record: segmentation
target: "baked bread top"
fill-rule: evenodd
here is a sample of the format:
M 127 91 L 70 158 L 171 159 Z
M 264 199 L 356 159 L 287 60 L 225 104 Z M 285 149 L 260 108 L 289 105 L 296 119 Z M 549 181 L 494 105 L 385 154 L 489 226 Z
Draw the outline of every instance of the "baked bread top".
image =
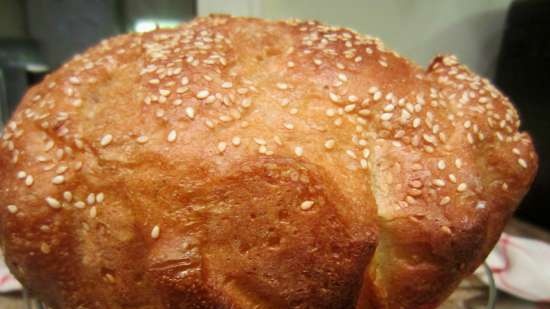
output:
M 28 91 L 3 132 L 0 150 L 0 237 L 9 267 L 22 283 L 54 309 L 144 308 L 435 308 L 465 276 L 472 272 L 485 258 L 532 181 L 537 169 L 537 158 L 529 135 L 518 131 L 520 120 L 512 104 L 492 85 L 460 64 L 454 56 L 437 56 L 425 70 L 385 48 L 379 39 L 311 21 L 271 21 L 217 15 L 193 20 L 175 29 L 160 29 L 142 34 L 128 34 L 109 39 L 75 57 Z

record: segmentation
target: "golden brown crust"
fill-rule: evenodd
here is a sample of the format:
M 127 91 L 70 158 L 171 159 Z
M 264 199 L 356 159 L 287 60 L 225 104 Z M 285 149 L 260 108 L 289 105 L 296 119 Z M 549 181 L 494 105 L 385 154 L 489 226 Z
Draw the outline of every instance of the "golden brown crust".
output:
M 437 57 L 425 71 L 383 47 L 379 40 L 314 22 L 274 22 L 256 19 L 213 16 L 195 20 L 178 28 L 114 37 L 78 56 L 29 91 L 3 132 L 0 158 L 0 234 L 8 265 L 19 279 L 54 308 L 148 308 L 434 308 L 461 280 L 478 266 L 495 243 L 506 222 L 529 187 L 537 169 L 537 158 L 528 134 L 520 133 L 517 112 L 505 97 L 450 56 Z

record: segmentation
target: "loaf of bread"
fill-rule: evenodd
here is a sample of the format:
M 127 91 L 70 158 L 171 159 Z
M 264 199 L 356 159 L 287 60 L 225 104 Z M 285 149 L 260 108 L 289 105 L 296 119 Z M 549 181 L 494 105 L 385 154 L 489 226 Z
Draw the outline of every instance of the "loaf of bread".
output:
M 383 46 L 380 40 L 347 30 L 310 21 L 273 21 L 217 15 L 197 19 L 173 29 L 123 35 L 106 40 L 74 58 L 29 90 L 5 127 L 0 142 L 0 239 L 9 267 L 18 279 L 52 309 L 284 308 L 411 309 L 437 307 L 485 258 L 532 182 L 537 169 L 537 157 L 529 135 L 518 131 L 521 122 L 512 104 L 486 80 L 474 74 L 452 56 L 437 56 L 425 70 Z

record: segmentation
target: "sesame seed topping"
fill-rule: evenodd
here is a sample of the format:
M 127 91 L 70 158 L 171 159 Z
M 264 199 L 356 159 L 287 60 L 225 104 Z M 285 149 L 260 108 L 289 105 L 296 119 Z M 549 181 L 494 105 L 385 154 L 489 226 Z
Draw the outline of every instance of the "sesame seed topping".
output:
M 294 125 L 291 123 L 284 123 L 283 126 L 287 129 L 291 130 L 294 129 Z
M 294 150 L 295 154 L 300 157 L 301 156 L 303 155 L 304 151 L 302 147 L 300 146 L 296 146 Z
M 144 135 L 140 135 L 136 140 L 138 143 L 143 144 L 147 142 L 148 141 L 148 137 Z
M 335 145 L 335 141 L 334 139 L 330 139 L 325 141 L 324 146 L 327 149 L 333 149 Z
M 188 118 L 189 117 L 190 119 L 194 119 L 195 115 L 195 111 L 192 106 L 191 108 L 190 106 L 185 108 L 185 112 Z
M 232 88 L 232 86 L 233 86 L 231 82 L 223 82 L 221 86 L 222 88 L 227 89 Z
M 152 228 L 151 233 L 151 238 L 153 239 L 155 239 L 159 238 L 160 234 L 160 227 L 157 225 L 156 225 Z
M 94 204 L 96 200 L 95 198 L 95 194 L 93 193 L 89 193 L 86 199 L 86 201 L 88 205 L 92 205 Z
M 34 179 L 32 175 L 28 175 L 25 179 L 25 185 L 30 187 L 31 186 L 33 185 L 34 181 Z
M 113 138 L 114 137 L 110 134 L 107 134 L 103 136 L 102 137 L 100 140 L 100 145 L 104 147 L 108 145 L 112 142 Z
M 186 85 L 189 83 L 189 78 L 185 76 L 181 78 L 180 81 L 181 85 L 185 86 Z
M 101 192 L 97 194 L 96 197 L 96 201 L 97 203 L 101 203 L 103 202 L 105 197 L 104 193 Z
M 421 119 L 419 118 L 415 118 L 413 121 L 413 128 L 417 128 L 419 127 L 421 123 Z
M 392 118 L 393 114 L 394 113 L 383 113 L 380 117 L 381 120 L 386 121 L 390 120 Z
M 177 136 L 177 132 L 175 130 L 171 130 L 168 134 L 167 137 L 167 141 L 170 142 L 174 142 L 176 140 Z
M 457 179 L 455 175 L 453 174 L 449 174 L 449 176 L 448 176 L 450 181 L 454 183 L 458 182 L 457 181 Z
M 314 201 L 306 200 L 301 203 L 300 208 L 305 211 L 306 210 L 308 210 L 312 208 L 314 204 Z
M 521 154 L 519 149 L 515 148 L 513 148 L 512 151 L 514 154 L 519 155 Z
M 232 143 L 235 147 L 236 146 L 240 145 L 241 141 L 240 137 L 238 136 L 236 136 L 232 138 Z
M 440 170 L 444 170 L 446 168 L 446 164 L 445 161 L 441 160 L 439 160 L 437 164 L 438 169 Z
M 452 199 L 448 196 L 446 196 L 441 199 L 439 204 L 443 206 L 444 205 L 448 204 L 451 200 Z
M 363 149 L 362 153 L 364 158 L 367 159 L 369 158 L 370 154 L 370 150 L 366 148 L 364 149 Z
M 204 99 L 208 97 L 210 94 L 208 90 L 200 90 L 200 91 L 196 93 L 196 98 L 200 99 Z
M 520 158 L 519 158 L 517 162 L 518 162 L 518 163 L 521 167 L 526 168 L 528 167 L 527 163 L 524 159 Z
M 457 190 L 458 192 L 462 192 L 466 190 L 467 189 L 467 185 L 466 183 L 462 183 L 458 185 Z
M 245 108 L 247 108 L 251 106 L 252 102 L 251 98 L 244 98 L 241 102 L 241 106 Z
M 6 207 L 9 213 L 10 212 L 12 214 L 14 214 L 18 212 L 18 207 L 15 205 L 9 205 Z
M 329 92 L 329 97 L 331 101 L 335 103 L 339 103 L 341 101 L 341 97 L 338 95 L 332 92 Z
M 70 191 L 66 191 L 64 192 L 63 193 L 63 197 L 65 201 L 70 202 L 71 202 L 72 198 L 72 193 Z
M 459 169 L 461 168 L 463 164 L 461 159 L 457 158 L 455 161 L 455 166 Z
M 289 88 L 288 84 L 280 82 L 276 84 L 277 88 L 281 90 L 285 90 Z
M 266 143 L 265 139 L 261 138 L 259 138 L 255 137 L 254 140 L 255 143 L 259 145 L 266 145 Z
M 219 142 L 217 146 L 219 152 L 221 153 L 225 151 L 227 146 L 228 145 L 224 142 Z
M 65 179 L 63 175 L 57 175 L 52 178 L 52 183 L 55 184 L 61 184 L 63 183 Z
M 444 187 L 445 185 L 445 181 L 441 179 L 435 179 L 434 181 L 433 179 L 433 184 L 439 187 Z
M 76 208 L 81 209 L 85 208 L 86 204 L 82 201 L 78 201 L 76 202 L 72 205 Z
M 61 207 L 61 203 L 56 199 L 50 196 L 47 196 L 45 200 L 48 206 L 50 206 L 52 208 L 57 209 Z
M 338 75 L 338 79 L 343 82 L 347 82 L 348 80 L 347 76 L 343 73 L 339 73 Z
M 27 175 L 25 171 L 19 171 L 18 173 L 17 171 L 16 177 L 19 179 L 24 179 Z
M 97 208 L 94 206 L 90 208 L 89 214 L 90 218 L 95 218 L 97 215 Z

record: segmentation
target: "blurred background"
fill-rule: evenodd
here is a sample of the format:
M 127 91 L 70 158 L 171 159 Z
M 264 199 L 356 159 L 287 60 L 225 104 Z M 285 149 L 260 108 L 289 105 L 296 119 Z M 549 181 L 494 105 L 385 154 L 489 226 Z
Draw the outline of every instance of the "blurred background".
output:
M 349 27 L 382 38 L 387 46 L 425 66 L 437 53 L 454 53 L 464 63 L 480 74 L 490 79 L 516 103 L 523 120 L 523 128 L 533 135 L 540 157 L 540 171 L 533 188 L 516 215 L 537 225 L 550 229 L 550 199 L 546 193 L 550 191 L 550 161 L 544 159 L 550 156 L 550 123 L 549 119 L 550 69 L 550 0 L 417 0 L 413 1 L 391 0 L 315 0 L 241 0 L 237 1 L 207 0 L 0 0 L 0 122 L 5 122 L 27 87 L 41 80 L 44 75 L 57 67 L 70 57 L 106 37 L 130 31 L 149 31 L 157 27 L 173 27 L 196 16 L 218 13 L 269 18 L 289 18 L 316 19 L 327 23 Z

